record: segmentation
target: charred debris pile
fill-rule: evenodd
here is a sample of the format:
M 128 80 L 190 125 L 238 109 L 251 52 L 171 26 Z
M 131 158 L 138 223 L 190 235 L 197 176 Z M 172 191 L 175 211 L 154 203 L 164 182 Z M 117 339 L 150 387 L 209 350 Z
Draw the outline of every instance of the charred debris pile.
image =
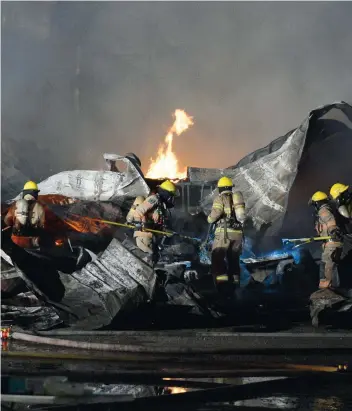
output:
M 172 216 L 172 230 L 186 236 L 200 239 L 196 242 L 178 235 L 165 240 L 158 265 L 153 268 L 144 260 L 132 237 L 133 231 L 127 227 L 112 225 L 108 222 L 124 224 L 126 215 L 135 197 L 139 195 L 147 196 L 159 184 L 159 180 L 144 177 L 138 157 L 131 153 L 125 155 L 105 154 L 107 171 L 82 170 L 64 171 L 41 182 L 39 200 L 45 207 L 48 231 L 55 240 L 55 249 L 37 251 L 22 249 L 11 242 L 9 230 L 2 231 L 2 320 L 37 330 L 44 330 L 60 325 L 82 330 L 93 330 L 105 328 L 178 328 L 223 325 L 257 324 L 270 318 L 270 326 L 277 326 L 282 316 L 287 326 L 294 311 L 309 316 L 309 307 L 314 326 L 328 313 L 327 318 L 351 316 L 351 261 L 347 259 L 341 270 L 341 291 L 316 291 L 319 280 L 319 248 L 313 244 L 293 250 L 283 248 L 281 238 L 286 237 L 310 237 L 313 229 L 307 199 L 321 186 L 328 187 L 337 181 L 350 181 L 351 167 L 348 153 L 352 153 L 352 106 L 342 102 L 317 108 L 311 112 L 297 128 L 244 158 L 237 165 L 224 169 L 205 169 L 188 167 L 186 179 L 177 180 L 179 195 Z M 231 177 L 244 196 L 249 219 L 245 229 L 246 238 L 241 263 L 241 286 L 224 297 L 215 291 L 209 271 L 209 237 L 206 216 L 209 212 L 217 181 L 223 174 Z M 3 217 L 11 201 L 1 206 Z M 328 162 L 323 159 L 334 150 Z

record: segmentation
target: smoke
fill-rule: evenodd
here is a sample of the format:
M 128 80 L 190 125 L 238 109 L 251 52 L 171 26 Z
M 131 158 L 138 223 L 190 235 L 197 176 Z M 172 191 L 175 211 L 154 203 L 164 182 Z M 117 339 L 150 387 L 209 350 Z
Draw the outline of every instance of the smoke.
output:
M 13 156 L 17 156 L 17 167 L 26 176 L 37 179 L 68 168 L 96 168 L 102 166 L 102 152 L 135 152 L 141 159 L 145 171 L 163 138 L 176 108 L 184 109 L 193 117 L 196 125 L 175 140 L 174 147 L 183 165 L 206 167 L 226 167 L 234 164 L 244 156 L 297 126 L 312 108 L 338 100 L 352 101 L 352 25 L 352 4 L 347 2 L 281 2 L 38 2 L 2 2 L 2 140 L 6 161 L 2 163 L 3 179 L 7 177 Z

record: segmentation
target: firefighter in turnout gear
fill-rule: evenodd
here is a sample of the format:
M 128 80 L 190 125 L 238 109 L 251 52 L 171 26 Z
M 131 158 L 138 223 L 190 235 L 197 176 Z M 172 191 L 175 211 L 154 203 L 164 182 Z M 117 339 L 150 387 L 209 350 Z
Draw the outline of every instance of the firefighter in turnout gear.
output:
M 134 233 L 134 237 L 136 240 L 136 246 L 144 252 L 150 254 L 152 253 L 151 245 L 149 240 L 146 232 L 140 231 L 135 231 Z M 141 205 L 145 201 L 145 197 L 143 196 L 137 196 L 128 214 L 127 215 L 126 220 L 128 223 L 132 223 L 136 221 L 135 215 L 135 211 L 137 207 Z
M 243 231 L 243 224 L 245 220 L 245 203 L 241 192 L 233 192 L 233 185 L 232 180 L 227 177 L 222 177 L 218 182 L 219 195 L 214 200 L 211 212 L 208 218 L 208 223 L 216 225 L 211 259 L 212 273 L 216 284 L 226 281 L 234 282 L 236 284 L 240 284 L 240 256 L 242 251 Z M 227 259 L 227 268 L 226 266 L 225 259 Z
M 4 220 L 5 224 L 12 227 L 12 234 L 11 238 L 14 243 L 23 248 L 33 249 L 34 248 L 39 248 L 40 244 L 40 239 L 43 233 L 45 221 L 45 212 L 43 206 L 37 202 L 39 190 L 37 184 L 32 181 L 28 181 L 24 186 L 21 199 L 12 204 Z
M 339 287 L 339 278 L 337 270 L 337 264 L 341 256 L 342 250 L 342 234 L 335 217 L 333 210 L 329 204 L 329 200 L 326 193 L 318 191 L 311 198 L 309 202 L 310 205 L 314 206 L 315 226 L 315 230 L 320 237 L 331 236 L 331 240 L 324 241 L 322 245 L 322 254 L 320 266 L 320 279 L 319 288 Z
M 336 183 L 331 187 L 330 192 L 330 197 L 334 202 L 336 206 L 338 212 L 341 217 L 342 224 L 344 225 L 345 231 L 347 235 L 352 235 L 352 192 L 349 191 L 349 186 L 340 183 Z
M 143 228 L 155 229 L 163 231 L 167 223 L 167 210 L 174 207 L 174 201 L 177 191 L 176 186 L 170 181 L 166 180 L 158 187 L 156 193 L 149 196 L 143 201 L 143 197 L 137 197 L 135 201 L 135 208 L 130 210 L 127 221 L 135 223 L 137 230 L 134 235 L 136 239 L 136 244 L 143 252 L 147 253 L 149 258 L 147 260 L 156 263 L 158 254 L 157 249 L 157 237 L 153 235 L 153 233 L 147 231 L 143 231 Z
M 342 230 L 344 235 L 343 240 L 343 250 L 341 258 L 342 262 L 341 267 L 342 273 L 344 270 L 344 266 L 346 271 L 350 271 L 349 268 L 352 262 L 352 192 L 348 186 L 340 183 L 336 183 L 331 187 L 330 192 L 330 196 L 335 205 L 336 209 L 336 217 L 338 221 L 339 225 Z M 345 278 L 342 278 L 343 283 Z

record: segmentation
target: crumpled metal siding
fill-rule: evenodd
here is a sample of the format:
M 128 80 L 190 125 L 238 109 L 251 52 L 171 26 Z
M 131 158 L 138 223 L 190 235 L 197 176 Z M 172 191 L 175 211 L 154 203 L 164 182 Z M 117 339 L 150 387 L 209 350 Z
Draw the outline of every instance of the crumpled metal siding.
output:
M 303 125 L 303 132 L 300 130 L 295 130 L 287 139 L 280 149 L 243 166 L 233 169 L 230 177 L 235 181 L 235 189 L 243 193 L 246 203 L 247 214 L 252 218 L 254 226 L 258 231 L 263 224 L 279 222 L 283 218 L 287 203 L 288 194 L 294 180 L 297 170 L 298 162 L 295 160 L 300 157 L 303 149 L 306 132 L 308 125 L 308 118 Z M 212 194 L 203 200 L 202 205 L 205 212 L 209 213 L 214 196 L 217 190 L 215 190 Z
M 320 107 L 312 111 L 299 127 L 282 137 L 275 140 L 267 146 L 245 157 L 236 165 L 224 170 L 204 169 L 189 169 L 189 176 L 192 182 L 204 177 L 208 182 L 212 178 L 216 179 L 222 175 L 227 175 L 234 180 L 236 189 L 242 192 L 245 198 L 248 215 L 252 218 L 254 227 L 258 230 L 264 225 L 271 224 L 267 234 L 271 235 L 276 233 L 281 226 L 287 209 L 289 194 L 296 177 L 303 152 L 314 142 L 327 137 L 313 132 L 309 133 L 309 129 L 314 127 L 315 122 L 333 110 L 340 110 L 346 117 L 345 125 L 349 128 L 348 121 L 352 121 L 352 108 L 348 103 L 341 102 Z M 202 200 L 201 206 L 205 213 L 209 213 L 213 199 L 216 194 L 217 189 L 211 194 Z
M 156 275 L 151 267 L 133 254 L 117 240 L 113 239 L 102 255 L 81 269 L 69 274 L 58 272 L 60 284 L 62 284 L 64 292 L 61 298 L 54 301 L 40 289 L 40 285 L 26 273 L 27 265 L 18 266 L 14 260 L 16 270 L 25 281 L 28 287 L 40 300 L 53 307 L 60 317 L 67 325 L 84 330 L 92 330 L 100 328 L 109 324 L 121 310 L 135 310 L 141 302 L 145 302 L 153 297 L 156 281 Z M 39 260 L 28 254 L 28 263 L 35 264 Z M 22 258 L 26 252 L 20 249 L 17 258 Z M 37 274 L 43 275 L 48 274 L 44 269 Z
M 157 277 L 151 267 L 128 251 L 119 241 L 114 238 L 108 247 L 101 256 L 94 261 L 89 263 L 82 269 L 70 274 L 60 273 L 60 278 L 66 290 L 60 304 L 68 306 L 73 313 L 80 318 L 73 320 L 71 325 L 80 329 L 92 330 L 109 324 L 122 308 L 131 307 L 137 307 L 139 303 L 152 297 Z
M 113 201 L 121 205 L 126 198 L 134 198 L 138 195 L 148 195 L 150 190 L 144 179 L 139 169 L 128 158 L 116 155 L 119 159 L 127 164 L 127 172 L 122 172 L 83 170 L 79 170 L 65 171 L 54 175 L 43 181 L 38 184 L 41 195 L 52 194 L 57 194 L 82 200 L 95 201 Z M 15 199 L 19 199 L 19 194 Z

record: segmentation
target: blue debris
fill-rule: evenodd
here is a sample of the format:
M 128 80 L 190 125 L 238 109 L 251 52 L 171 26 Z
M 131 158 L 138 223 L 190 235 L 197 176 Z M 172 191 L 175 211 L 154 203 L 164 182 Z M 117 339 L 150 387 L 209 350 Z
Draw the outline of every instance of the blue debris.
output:
M 251 238 L 246 237 L 244 241 L 242 254 L 241 258 L 241 262 L 245 264 L 251 264 L 262 261 L 269 260 L 275 260 L 288 259 L 293 258 L 295 263 L 298 264 L 301 258 L 301 252 L 297 249 L 292 249 L 292 247 L 285 247 L 282 249 L 278 249 L 268 253 L 262 253 L 257 255 L 256 256 L 252 250 L 253 246 Z M 212 244 L 214 239 L 214 235 L 213 233 L 209 235 L 207 243 L 202 245 L 199 249 L 198 255 L 201 263 L 207 265 L 211 265 L 211 254 Z

